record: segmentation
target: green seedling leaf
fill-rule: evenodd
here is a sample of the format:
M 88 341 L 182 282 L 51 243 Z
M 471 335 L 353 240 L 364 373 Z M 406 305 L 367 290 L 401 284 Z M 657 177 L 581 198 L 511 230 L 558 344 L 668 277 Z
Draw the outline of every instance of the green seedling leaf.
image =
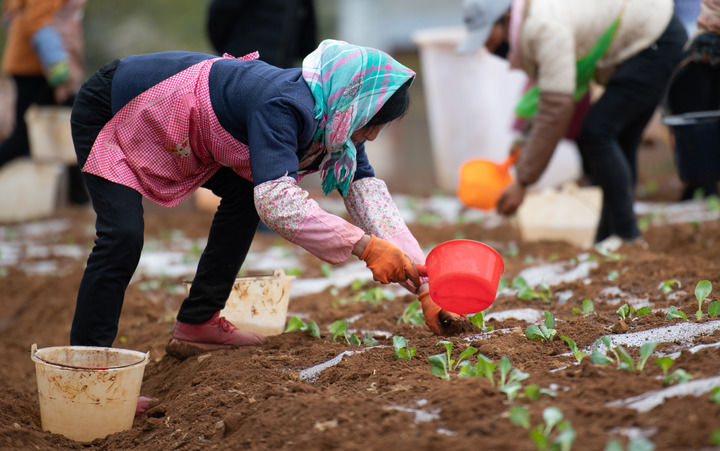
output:
M 485 319 L 485 314 L 487 310 L 472 314 L 466 316 L 471 322 L 475 326 L 482 331 L 489 331 L 494 330 L 494 326 L 486 326 Z
M 606 445 L 604 449 L 604 451 L 624 451 L 623 444 L 622 446 L 621 442 L 616 439 L 611 439 Z
M 634 362 L 632 358 L 622 345 L 617 345 L 616 348 L 621 360 L 620 360 L 618 368 L 624 370 L 632 372 L 635 368 Z
M 303 330 L 306 326 L 306 324 L 299 318 L 295 316 L 292 316 L 288 321 L 287 328 L 286 326 L 285 333 L 286 333 L 294 331 Z
M 657 358 L 654 360 L 656 364 L 660 367 L 662 371 L 664 376 L 667 377 L 669 369 L 673 365 L 674 361 L 671 357 L 666 356 L 666 357 Z
M 360 279 L 354 279 L 351 283 L 351 289 L 354 291 L 358 291 L 362 289 L 365 286 L 366 282 Z
M 531 430 L 530 437 L 533 442 L 538 450 L 548 450 L 549 441 L 548 440 L 547 434 L 545 434 L 544 429 L 542 423 Z
M 494 373 L 496 366 L 492 361 L 482 354 L 477 354 L 478 361 L 475 366 L 476 373 L 481 377 L 488 379 L 493 386 L 495 385 L 494 378 Z
M 616 270 L 612 270 L 608 272 L 608 277 L 607 275 L 608 280 L 612 281 L 616 280 L 620 277 L 620 273 Z
M 576 438 L 576 433 L 570 424 L 567 420 L 562 422 L 558 426 L 558 428 L 561 432 L 553 442 L 554 447 L 559 447 L 560 451 L 570 451 L 573 443 Z
M 347 322 L 344 318 L 343 320 L 339 320 L 335 321 L 331 324 L 329 328 L 329 332 L 333 335 L 333 341 L 336 341 L 337 337 L 341 336 L 345 338 L 347 331 Z
M 544 323 L 545 327 L 549 330 L 554 329 L 555 325 L 555 319 L 553 314 L 547 311 L 545 312 L 544 313 L 544 318 L 545 316 Z
M 584 299 L 582 302 L 582 314 L 585 316 L 595 313 L 594 308 L 594 304 L 592 300 L 588 299 Z
M 363 338 L 363 345 L 367 347 L 371 347 L 376 346 L 378 345 L 378 341 L 374 338 L 369 335 L 365 334 Z M 413 351 L 416 349 L 412 347 Z
M 652 311 L 650 307 L 649 306 L 645 306 L 638 309 L 636 313 L 637 317 L 641 317 L 652 313 Z
M 657 346 L 657 342 L 646 342 L 641 346 L 640 353 L 640 358 L 637 365 L 637 370 L 642 371 L 648 359 L 652 354 Z
M 709 305 L 708 310 L 708 316 L 711 318 L 715 317 L 720 316 L 720 300 L 716 300 L 718 301 L 714 301 Z
M 413 325 L 422 324 L 424 321 L 424 316 L 418 300 L 415 300 L 405 308 L 404 312 L 398 320 L 398 323 L 410 324 Z
M 357 337 L 357 335 L 353 333 L 348 338 L 347 334 L 345 337 L 348 344 L 356 346 L 360 346 L 362 344 L 361 340 Z
M 667 280 L 662 283 L 660 288 L 663 293 L 667 295 L 673 291 L 673 287 L 676 286 L 681 289 L 681 283 L 677 280 L 673 279 L 671 280 Z
M 285 271 L 286 275 L 293 276 L 300 276 L 303 274 L 304 270 L 301 268 L 287 268 L 289 269 L 285 269 Z
M 630 308 L 628 304 L 624 304 L 616 310 L 616 314 L 620 317 L 620 319 L 624 320 L 627 318 L 630 311 Z
M 507 376 L 512 368 L 512 364 L 507 356 L 503 356 L 498 364 L 497 368 L 500 374 L 500 385 L 501 387 L 505 385 L 507 380 Z
M 693 376 L 686 372 L 684 369 L 678 368 L 666 377 L 664 383 L 668 385 L 675 383 L 679 384 L 687 382 L 693 379 Z
M 505 393 L 510 401 L 514 400 L 519 392 L 522 388 L 522 385 L 518 382 L 513 382 L 506 384 L 500 388 L 501 393 Z
M 447 355 L 444 352 L 439 354 L 433 355 L 427 358 L 431 364 L 431 373 L 436 376 L 448 380 L 449 380 Z
M 394 354 L 396 359 L 411 359 L 410 353 L 407 349 L 408 343 L 406 339 L 402 336 L 394 335 L 393 338 L 393 344 Z
M 651 442 L 644 438 L 640 437 L 631 440 L 628 446 L 628 451 L 652 451 L 655 449 L 655 445 Z
M 316 322 L 312 321 L 308 323 L 307 324 L 307 330 L 310 336 L 317 338 L 320 338 L 321 335 L 320 330 Z
M 530 400 L 535 401 L 539 400 L 540 396 L 544 394 L 548 396 L 554 397 L 558 396 L 556 392 L 552 390 L 544 388 L 540 388 L 537 384 L 531 384 L 526 387 L 524 393 Z
M 698 309 L 696 313 L 696 317 L 699 321 L 702 317 L 702 305 L 705 299 L 711 293 L 712 289 L 712 285 L 710 281 L 706 280 L 702 280 L 697 283 L 695 290 L 695 296 L 698 302 Z
M 528 412 L 526 408 L 522 406 L 513 406 L 510 410 L 510 420 L 512 424 L 528 429 L 530 426 L 530 417 Z
M 720 446 L 720 429 L 714 429 L 709 438 L 709 440 L 711 444 L 716 446 Z
M 544 340 L 545 338 L 537 325 L 531 325 L 526 328 L 525 333 L 526 337 L 531 340 L 535 339 L 539 339 Z
M 449 369 L 453 367 L 454 361 L 451 357 L 451 355 L 453 344 L 452 342 L 444 340 L 442 340 L 437 342 L 437 345 L 441 345 L 445 347 L 446 353 L 446 361 L 448 368 Z
M 562 412 L 558 408 L 554 407 L 549 407 L 544 410 L 542 414 L 545 425 L 544 432 L 546 437 L 549 436 L 554 426 L 558 424 L 562 420 L 563 416 Z
M 327 263 L 322 263 L 320 268 L 322 273 L 325 277 L 329 278 L 333 275 L 333 270 L 331 265 Z
M 575 342 L 570 338 L 566 336 L 560 336 L 561 339 L 565 341 L 568 345 L 576 360 L 579 364 L 587 355 L 587 353 L 579 350 Z
M 665 320 L 682 319 L 687 320 L 687 315 L 681 310 L 680 310 L 675 306 L 671 306 L 669 309 L 668 313 L 666 315 Z
M 498 288 L 498 292 L 509 287 L 509 284 L 507 280 L 508 279 L 503 276 L 500 277 Z
M 464 362 L 470 357 L 478 352 L 478 350 L 472 346 L 468 346 L 460 355 L 457 360 L 457 362 L 454 367 L 453 369 L 457 368 L 460 364 Z
M 710 401 L 717 404 L 720 404 L 720 386 L 714 388 L 711 392 Z

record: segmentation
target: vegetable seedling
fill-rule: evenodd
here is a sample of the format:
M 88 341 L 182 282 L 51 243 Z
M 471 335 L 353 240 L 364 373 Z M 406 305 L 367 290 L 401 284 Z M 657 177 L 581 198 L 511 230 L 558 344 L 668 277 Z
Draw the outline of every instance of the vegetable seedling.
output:
M 445 353 L 434 355 L 428 358 L 431 363 L 431 372 L 432 374 L 445 379 L 449 379 L 449 375 L 450 371 L 454 371 L 460 366 L 464 367 L 469 365 L 469 361 L 465 360 L 479 351 L 475 347 L 469 346 L 463 351 L 460 354 L 457 361 L 451 358 L 452 353 L 453 343 L 445 340 L 441 340 L 436 344 L 445 346 Z
M 709 440 L 711 444 L 716 446 L 720 446 L 720 429 L 715 429 L 711 434 Z
M 693 379 L 693 376 L 688 373 L 682 368 L 678 368 L 667 376 L 664 381 L 665 385 L 670 385 L 674 383 L 681 384 L 689 381 Z
M 398 323 L 408 324 L 415 325 L 420 324 L 424 322 L 424 315 L 418 300 L 415 300 L 407 306 L 398 320 Z
M 320 337 L 320 331 L 318 326 L 313 320 L 307 323 L 295 316 L 294 316 L 289 319 L 285 332 L 286 333 L 294 331 L 306 331 L 310 336 L 318 338 Z
M 545 318 L 543 324 L 539 326 L 535 325 L 531 325 L 526 328 L 525 334 L 528 339 L 539 339 L 545 342 L 553 341 L 552 340 L 557 333 L 555 327 L 555 319 L 552 313 L 546 311 L 544 314 Z
M 683 311 L 678 309 L 676 306 L 671 306 L 668 311 L 665 318 L 666 321 L 676 319 L 682 319 L 687 320 L 687 316 Z
M 720 316 L 720 300 L 716 300 L 711 303 L 708 308 L 708 316 L 711 318 L 715 317 Z
M 673 365 L 674 361 L 671 357 L 667 356 L 663 357 L 657 358 L 653 361 L 661 368 L 664 377 L 666 380 L 668 376 L 668 372 L 671 366 Z
M 700 320 L 702 317 L 702 305 L 704 301 L 711 292 L 712 290 L 712 285 L 710 281 L 706 280 L 701 280 L 696 284 L 695 291 L 695 296 L 698 303 L 698 309 L 696 315 L 697 320 Z
M 348 344 L 357 346 L 361 345 L 361 341 L 353 332 L 351 335 L 347 329 L 347 319 L 339 320 L 332 323 L 329 328 L 329 332 L 333 335 L 333 341 L 336 341 L 337 337 L 342 337 L 346 342 Z
M 509 400 L 514 400 L 522 386 L 521 381 L 528 378 L 529 374 L 523 372 L 516 368 L 512 368 L 512 364 L 507 356 L 503 356 L 497 367 L 500 373 L 500 384 L 499 382 L 500 391 L 506 394 Z
M 478 362 L 474 365 L 461 365 L 458 377 L 479 377 L 488 379 L 491 385 L 495 386 L 494 374 L 496 366 L 492 361 L 482 354 L 477 354 Z
M 512 282 L 512 288 L 518 290 L 518 298 L 522 300 L 528 300 L 541 299 L 546 302 L 551 303 L 552 293 L 547 284 L 543 283 L 538 284 L 535 289 L 528 285 L 527 281 L 522 277 L 515 277 Z
M 579 350 L 575 342 L 570 337 L 564 336 L 560 336 L 561 339 L 565 341 L 568 345 L 576 360 L 579 364 L 587 355 L 587 353 Z
M 563 415 L 561 411 L 555 407 L 549 407 L 544 410 L 542 415 L 544 422 L 530 430 L 530 437 L 537 449 L 541 451 L 552 450 L 569 451 L 576 437 L 576 435 L 569 421 L 563 419 Z M 522 406 L 515 406 L 510 411 L 510 421 L 514 424 L 522 427 L 526 429 L 530 429 L 530 419 L 527 410 Z M 560 433 L 553 440 L 552 435 L 556 431 Z
M 613 347 L 610 337 L 604 336 L 596 341 L 591 354 L 591 361 L 596 364 L 603 365 L 613 363 L 617 363 L 617 368 L 623 370 L 631 372 L 636 371 L 642 371 L 644 368 L 648 359 L 656 348 L 657 342 L 647 342 L 642 345 L 640 351 L 640 357 L 636 365 L 632 358 L 625 348 L 621 344 Z M 599 343 L 604 344 L 607 349 L 613 354 L 614 360 L 598 350 Z
M 396 359 L 405 359 L 409 360 L 416 355 L 416 348 L 409 348 L 407 340 L 404 337 L 395 335 L 397 336 L 393 336 L 393 342 L 394 354 Z
M 711 392 L 710 401 L 717 404 L 720 404 L 720 386 L 714 388 Z
M 487 308 L 486 310 L 473 314 L 467 315 L 467 317 L 473 325 L 474 325 L 479 329 L 484 332 L 486 332 L 494 330 L 494 326 L 485 326 L 485 313 L 487 312 Z
M 596 314 L 594 308 L 594 304 L 592 300 L 590 299 L 584 299 L 582 302 L 582 309 L 574 308 L 572 311 L 573 314 L 582 314 L 583 316 L 587 316 L 591 314 Z
M 681 288 L 681 282 L 675 279 L 670 279 L 672 280 L 667 280 L 662 283 L 660 287 L 661 291 L 666 295 L 671 293 L 672 292 L 674 288 L 672 287 L 677 286 L 677 288 Z
M 323 262 L 320 268 L 323 275 L 328 278 L 332 277 L 333 271 L 332 267 L 330 264 Z

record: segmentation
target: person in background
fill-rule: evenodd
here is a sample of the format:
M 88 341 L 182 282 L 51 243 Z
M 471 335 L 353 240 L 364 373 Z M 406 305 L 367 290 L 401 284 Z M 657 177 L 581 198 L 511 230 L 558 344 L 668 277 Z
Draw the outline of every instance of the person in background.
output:
M 181 306 L 167 352 L 180 358 L 209 350 L 261 344 L 264 337 L 242 331 L 219 315 L 247 254 L 260 218 L 276 233 L 329 263 L 340 263 L 354 255 L 365 261 L 377 282 L 398 282 L 420 297 L 427 325 L 437 334 L 445 333 L 460 317 L 440 309 L 429 297 L 427 284 L 414 265 L 424 263 L 424 253 L 408 229 L 382 180 L 376 179 L 363 143 L 374 140 L 386 124 L 403 116 L 409 104 L 408 88 L 416 74 L 382 51 L 328 39 L 304 59 L 302 68 L 280 69 L 257 59 L 257 54 L 236 58 L 189 52 L 170 52 L 130 56 L 104 65 L 82 87 L 73 108 L 71 123 L 74 143 L 96 214 L 97 238 L 80 285 L 70 339 L 72 345 L 111 346 L 115 338 L 125 291 L 137 266 L 143 245 L 143 197 L 171 208 L 202 185 L 221 198 L 190 291 Z M 353 224 L 322 210 L 297 183 L 303 176 L 320 170 L 323 192 L 340 191 Z
M 219 55 L 226 53 L 235 56 L 243 55 L 256 51 L 260 53 L 260 59 L 274 66 L 282 68 L 296 67 L 306 55 L 313 51 L 316 46 L 316 24 L 313 0 L 265 0 L 261 1 L 243 0 L 212 0 L 209 5 L 207 19 L 207 32 L 212 45 Z
M 615 235 L 629 242 L 641 238 L 633 210 L 637 150 L 645 127 L 662 99 L 666 85 L 682 54 L 682 48 L 687 38 L 684 28 L 673 12 L 673 0 L 609 0 L 589 3 L 572 0 L 465 0 L 464 7 L 468 35 L 458 50 L 471 51 L 484 45 L 491 52 L 507 44 L 510 66 L 524 70 L 538 84 L 522 97 L 516 108 L 517 115 L 533 118 L 532 128 L 516 164 L 516 180 L 505 190 L 498 203 L 498 212 L 511 215 L 522 203 L 527 187 L 537 181 L 545 169 L 558 142 L 565 133 L 573 115 L 575 101 L 587 93 L 591 79 L 604 86 L 604 93 L 591 107 L 583 119 L 578 141 L 585 168 L 591 181 L 603 189 L 603 206 L 595 240 L 600 241 Z
M 24 114 L 31 105 L 60 105 L 71 106 L 84 76 L 84 56 L 82 21 L 86 0 L 5 0 L 3 12 L 3 20 L 7 27 L 7 35 L 2 64 L 3 72 L 13 78 L 16 88 L 15 125 L 10 135 L 0 143 L 0 167 L 15 158 L 30 155 L 30 148 Z M 76 204 L 86 204 L 89 200 L 78 165 L 69 166 L 69 202 Z
M 697 22 L 697 32 L 687 45 L 684 58 L 673 77 L 667 96 L 667 108 L 670 114 L 675 115 L 697 112 L 720 113 L 720 0 L 703 0 Z M 681 200 L 691 199 L 700 193 L 704 196 L 718 195 L 718 180 L 709 178 L 705 180 L 683 180 L 684 185 Z M 704 158 L 693 158 L 692 153 L 703 155 L 681 144 L 676 144 L 677 157 L 698 165 L 709 164 Z M 719 143 L 702 143 L 700 139 L 707 139 L 707 135 L 698 134 L 696 128 L 686 128 L 685 134 L 692 137 L 693 141 L 709 147 L 711 151 L 716 151 Z M 720 169 L 705 166 L 705 168 L 697 168 L 698 173 L 717 173 Z

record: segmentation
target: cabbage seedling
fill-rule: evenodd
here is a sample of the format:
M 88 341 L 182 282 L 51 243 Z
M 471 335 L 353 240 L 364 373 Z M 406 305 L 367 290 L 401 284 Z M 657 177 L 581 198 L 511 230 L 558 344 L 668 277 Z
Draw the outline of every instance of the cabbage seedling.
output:
M 568 345 L 576 360 L 578 364 L 587 356 L 587 353 L 579 350 L 575 342 L 570 338 L 566 336 L 560 336 L 561 339 L 565 341 Z
M 467 315 L 467 318 L 470 319 L 470 322 L 483 332 L 486 332 L 494 330 L 494 326 L 485 326 L 485 314 L 488 310 L 487 308 L 486 310 L 473 314 Z
M 574 308 L 572 311 L 573 314 L 582 314 L 583 316 L 587 316 L 591 314 L 596 314 L 594 308 L 594 304 L 592 300 L 588 299 L 584 299 L 582 302 L 582 309 Z
M 457 361 L 451 358 L 453 343 L 445 340 L 441 340 L 436 344 L 445 346 L 445 353 L 433 355 L 428 358 L 431 363 L 431 373 L 436 376 L 441 377 L 445 379 L 449 379 L 449 372 L 454 371 L 459 367 L 463 368 L 470 365 L 469 361 L 467 359 L 478 352 L 476 348 L 469 346 L 459 354 Z
M 313 321 L 306 323 L 299 318 L 295 316 L 289 318 L 285 333 L 299 330 L 300 331 L 306 331 L 310 336 L 318 338 L 320 337 L 320 331 L 318 325 Z
M 596 364 L 605 365 L 613 362 L 617 364 L 617 368 L 623 370 L 632 372 L 636 370 L 642 371 L 649 357 L 650 357 L 657 345 L 657 342 L 647 342 L 642 345 L 640 351 L 640 357 L 636 365 L 632 358 L 622 345 L 612 346 L 611 339 L 607 336 L 602 336 L 595 344 L 590 358 L 592 362 Z M 614 360 L 598 350 L 599 342 L 602 342 L 605 346 L 614 356 Z
M 674 286 L 681 288 L 681 282 L 675 279 L 670 279 L 672 280 L 667 280 L 662 283 L 660 287 L 661 291 L 666 295 L 672 292 Z
M 720 446 L 720 429 L 715 429 L 711 434 L 709 439 L 711 444 L 716 446 Z
M 711 392 L 710 401 L 717 404 L 720 404 L 720 386 L 714 388 Z
M 687 315 L 681 310 L 680 310 L 675 306 L 671 306 L 668 311 L 665 318 L 666 321 L 674 319 L 683 319 L 687 320 Z
M 409 348 L 407 340 L 404 337 L 395 335 L 397 336 L 393 336 L 393 342 L 394 354 L 396 359 L 405 359 L 410 360 L 416 353 L 416 348 Z
M 693 376 L 688 373 L 682 368 L 678 368 L 667 376 L 664 381 L 665 384 L 668 385 L 675 383 L 679 384 L 687 382 L 693 379 Z
M 523 372 L 516 368 L 512 368 L 512 364 L 507 356 L 503 356 L 497 367 L 500 373 L 500 384 L 499 382 L 500 391 L 506 394 L 509 400 L 513 400 L 517 395 L 522 386 L 519 382 L 528 378 L 529 374 Z
M 460 365 L 460 370 L 457 377 L 484 377 L 490 381 L 491 385 L 495 386 L 494 374 L 496 366 L 492 361 L 482 354 L 477 354 L 478 362 L 474 365 L 466 364 Z
M 359 346 L 361 343 L 360 339 L 353 332 L 351 335 L 347 329 L 347 319 L 339 320 L 332 323 L 329 328 L 329 332 L 333 335 L 333 342 L 339 337 L 344 338 L 347 344 Z
M 704 301 L 711 292 L 712 290 L 712 285 L 710 281 L 706 280 L 701 280 L 696 284 L 695 291 L 695 296 L 698 302 L 698 309 L 696 315 L 697 320 L 700 320 L 702 317 L 702 305 Z
M 714 301 L 709 305 L 708 310 L 708 316 L 711 318 L 715 317 L 720 315 L 720 300 L 716 301 Z
M 526 328 L 525 334 L 528 339 L 539 339 L 545 342 L 553 341 L 552 340 L 556 334 L 555 323 L 555 319 L 552 313 L 547 311 L 543 313 L 545 317 L 544 324 L 539 326 L 535 325 L 531 325 Z
M 543 451 L 557 450 L 564 451 L 569 451 L 576 437 L 576 435 L 569 421 L 563 419 L 563 415 L 561 411 L 555 407 L 548 407 L 542 412 L 544 422 L 530 430 L 530 437 L 538 450 Z M 530 419 L 527 410 L 521 406 L 515 406 L 510 411 L 510 421 L 514 424 L 522 427 L 526 429 L 530 428 Z M 553 440 L 552 435 L 556 431 L 560 433 Z
M 418 300 L 415 300 L 407 306 L 398 320 L 398 323 L 401 323 L 415 325 L 420 324 L 424 322 L 424 316 Z
M 546 302 L 550 302 L 552 297 L 552 293 L 547 285 L 543 283 L 537 285 L 535 289 L 529 286 L 526 280 L 521 277 L 515 277 L 512 282 L 512 288 L 517 289 L 518 291 L 517 297 L 522 300 L 528 300 L 541 299 Z

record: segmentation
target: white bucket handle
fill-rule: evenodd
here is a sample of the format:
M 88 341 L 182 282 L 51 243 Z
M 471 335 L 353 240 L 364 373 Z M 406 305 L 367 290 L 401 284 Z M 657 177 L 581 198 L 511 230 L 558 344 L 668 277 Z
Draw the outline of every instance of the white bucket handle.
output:
M 146 352 L 143 357 L 140 361 L 124 365 L 115 366 L 109 367 L 88 367 L 78 366 L 63 364 L 55 362 L 51 362 L 43 359 L 37 355 L 38 350 L 37 348 L 37 344 L 31 344 L 31 359 L 34 361 L 57 367 L 80 370 L 113 370 L 126 368 L 138 365 L 143 364 L 149 360 L 149 352 Z

